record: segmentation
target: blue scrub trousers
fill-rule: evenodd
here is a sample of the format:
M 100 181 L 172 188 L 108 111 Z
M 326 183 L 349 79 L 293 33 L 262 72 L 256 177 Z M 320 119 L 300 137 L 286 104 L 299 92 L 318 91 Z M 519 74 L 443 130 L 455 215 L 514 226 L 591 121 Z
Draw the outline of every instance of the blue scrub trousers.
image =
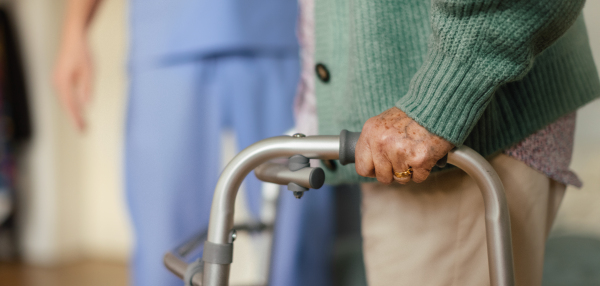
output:
M 299 64 L 297 55 L 265 56 L 245 55 L 241 54 L 209 57 L 145 66 L 130 66 L 130 95 L 128 109 L 126 141 L 126 185 L 127 197 L 135 233 L 135 247 L 133 261 L 133 285 L 154 286 L 181 285 L 182 281 L 166 270 L 162 263 L 163 254 L 194 234 L 207 227 L 213 191 L 221 169 L 221 130 L 229 126 L 235 131 L 240 149 L 267 137 L 280 135 L 293 126 L 293 100 L 299 76 Z M 248 197 L 248 207 L 255 216 L 260 211 L 261 191 L 260 182 L 251 174 L 245 181 Z
M 335 210 L 334 206 L 335 200 L 333 187 L 325 185 L 320 189 L 307 191 L 299 201 L 287 189 L 281 193 L 280 197 L 274 234 L 274 241 L 271 270 L 269 285 L 274 286 L 333 286 L 333 253 L 335 238 Z

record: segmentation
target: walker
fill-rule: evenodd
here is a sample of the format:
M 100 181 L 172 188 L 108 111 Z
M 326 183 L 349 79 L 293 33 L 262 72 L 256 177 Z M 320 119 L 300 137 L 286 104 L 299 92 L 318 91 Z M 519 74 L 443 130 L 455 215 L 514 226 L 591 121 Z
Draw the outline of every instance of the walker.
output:
M 234 205 L 239 186 L 250 171 L 254 170 L 257 178 L 263 181 L 287 186 L 297 198 L 301 198 L 303 194 L 311 188 L 319 189 L 323 184 L 326 176 L 321 168 L 311 168 L 308 159 L 339 160 L 342 165 L 354 163 L 354 150 L 360 133 L 343 130 L 339 136 L 305 136 L 301 134 L 273 137 L 258 142 L 241 151 L 225 168 L 218 181 L 214 194 L 210 215 L 208 230 L 201 260 L 188 264 L 171 251 L 164 256 L 165 267 L 185 281 L 185 285 L 202 286 L 229 286 L 229 272 L 232 261 L 233 245 L 236 235 L 233 223 Z M 488 258 L 491 286 L 515 286 L 509 213 L 502 183 L 491 165 L 480 155 L 469 147 L 462 146 L 451 151 L 440 163 L 449 163 L 463 170 L 475 180 L 482 193 L 484 202 Z M 277 158 L 289 158 L 287 165 L 268 162 Z M 257 225 L 250 228 L 260 228 L 265 226 Z

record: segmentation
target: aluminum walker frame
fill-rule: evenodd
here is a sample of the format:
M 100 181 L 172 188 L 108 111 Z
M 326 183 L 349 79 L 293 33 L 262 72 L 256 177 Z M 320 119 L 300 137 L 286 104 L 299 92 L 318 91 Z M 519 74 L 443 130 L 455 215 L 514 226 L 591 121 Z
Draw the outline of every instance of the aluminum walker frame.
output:
M 354 149 L 360 133 L 344 131 L 338 136 L 305 136 L 301 134 L 273 137 L 258 142 L 241 151 L 226 167 L 219 178 L 214 194 L 211 210 L 207 238 L 204 244 L 202 259 L 189 265 L 172 253 L 167 253 L 164 258 L 164 263 L 169 270 L 184 280 L 185 285 L 202 286 L 229 286 L 229 274 L 233 250 L 233 241 L 236 235 L 233 224 L 234 204 L 238 190 L 244 178 L 253 170 L 258 178 L 264 181 L 285 185 L 299 198 L 310 188 L 320 188 L 324 181 L 324 173 L 322 169 L 309 167 L 308 159 L 337 160 L 342 164 L 354 163 Z M 473 178 L 482 192 L 485 209 L 485 220 L 490 280 L 492 286 L 515 286 L 509 212 L 502 182 L 488 161 L 469 147 L 462 146 L 451 151 L 447 157 L 447 162 L 461 169 Z M 267 161 L 277 158 L 290 158 L 289 163 L 285 165 L 272 163 Z

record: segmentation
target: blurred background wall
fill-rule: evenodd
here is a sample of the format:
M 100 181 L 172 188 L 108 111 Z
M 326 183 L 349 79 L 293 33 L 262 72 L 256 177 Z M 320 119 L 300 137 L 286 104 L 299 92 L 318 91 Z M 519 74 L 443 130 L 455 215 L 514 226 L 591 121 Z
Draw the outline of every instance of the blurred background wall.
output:
M 580 177 L 585 185 L 580 189 L 569 187 L 557 218 L 554 228 L 555 233 L 577 233 L 600 238 L 600 100 L 596 100 L 578 111 L 574 153 L 571 167 Z M 584 11 L 585 18 L 596 67 L 600 70 L 600 1 L 587 1 Z
M 52 264 L 84 258 L 93 258 L 126 261 L 131 248 L 132 235 L 126 209 L 122 177 L 122 151 L 126 102 L 127 0 L 105 0 L 92 27 L 91 40 L 97 72 L 93 101 L 88 112 L 89 128 L 83 136 L 78 134 L 59 108 L 51 84 L 51 72 L 58 45 L 63 3 L 59 0 L 2 0 L 2 4 L 10 6 L 18 27 L 29 84 L 31 105 L 34 121 L 34 139 L 24 151 L 24 160 L 20 169 L 22 183 L 25 187 L 25 195 L 21 201 L 22 221 L 21 235 L 23 253 L 27 261 L 40 264 Z M 600 238 L 600 100 L 582 108 L 578 114 L 575 151 L 572 167 L 585 183 L 582 189 L 569 188 L 555 226 L 555 233 L 583 233 Z M 584 11 L 596 63 L 600 68 L 600 1 L 588 1 Z
M 122 178 L 122 152 L 126 99 L 126 60 L 127 45 L 126 1 L 116 0 L 105 1 L 93 23 L 90 41 L 94 54 L 97 81 L 94 90 L 94 97 L 87 114 L 89 128 L 83 135 L 77 133 L 58 105 L 51 83 L 51 73 L 59 43 L 64 3 L 58 0 L 20 0 L 16 1 L 3 1 L 12 8 L 23 49 L 23 55 L 29 83 L 31 105 L 34 122 L 34 138 L 25 151 L 25 159 L 20 169 L 26 193 L 20 203 L 22 227 L 21 232 L 23 254 L 28 262 L 51 264 L 83 258 L 95 258 L 126 261 L 131 248 L 131 232 L 126 210 Z

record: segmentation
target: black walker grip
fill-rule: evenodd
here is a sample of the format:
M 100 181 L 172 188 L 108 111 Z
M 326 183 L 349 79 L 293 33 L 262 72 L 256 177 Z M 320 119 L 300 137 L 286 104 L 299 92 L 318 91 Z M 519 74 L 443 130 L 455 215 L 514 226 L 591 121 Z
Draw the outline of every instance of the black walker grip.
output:
M 346 165 L 351 163 L 355 163 L 355 149 L 356 145 L 361 133 L 359 132 L 351 132 L 347 130 L 342 130 L 340 134 L 340 141 L 339 160 L 342 165 Z

